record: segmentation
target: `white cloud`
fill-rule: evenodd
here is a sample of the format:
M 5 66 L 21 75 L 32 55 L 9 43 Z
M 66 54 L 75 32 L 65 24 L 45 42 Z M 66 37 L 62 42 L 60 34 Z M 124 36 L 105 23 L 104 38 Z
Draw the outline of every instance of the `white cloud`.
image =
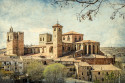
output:
M 9 31 L 10 26 L 12 25 L 14 29 L 14 31 L 24 31 L 24 36 L 25 34 L 24 41 L 25 39 L 25 44 L 38 44 L 38 42 L 39 34 L 42 33 L 51 32 L 52 34 L 52 25 L 54 25 L 58 19 L 60 24 L 64 26 L 63 31 L 63 32 L 67 32 L 71 30 L 85 34 L 84 39 L 89 39 L 93 40 L 98 41 L 100 42 L 102 46 L 125 46 L 125 39 L 123 39 L 123 35 L 125 35 L 125 31 L 124 33 L 125 27 L 125 23 L 124 25 L 125 20 L 124 20 L 120 18 L 116 18 L 114 21 L 110 20 L 112 10 L 110 7 L 109 9 L 107 5 L 102 6 L 99 13 L 96 18 L 95 17 L 93 22 L 86 20 L 82 22 L 78 22 L 76 18 L 76 13 L 78 13 L 81 9 L 82 8 L 78 6 L 80 5 L 74 5 L 74 8 L 67 7 L 60 10 L 61 9 L 57 7 L 53 7 L 53 6 L 42 1 L 41 2 L 34 0 L 2 0 L 4 1 L 0 1 L 0 42 L 0 47 L 1 48 L 6 46 L 6 32 Z

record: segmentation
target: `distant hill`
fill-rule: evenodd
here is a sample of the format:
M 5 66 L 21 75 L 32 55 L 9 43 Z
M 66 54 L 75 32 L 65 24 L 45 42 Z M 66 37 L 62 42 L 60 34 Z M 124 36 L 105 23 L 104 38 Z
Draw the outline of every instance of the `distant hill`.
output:
M 125 62 L 125 47 L 101 47 L 100 50 L 106 55 L 110 56 L 115 55 L 116 57 L 116 61 Z
M 116 57 L 118 57 L 125 56 L 125 47 L 101 47 L 100 49 L 104 54 L 108 55 L 108 54 L 112 55 L 116 55 Z

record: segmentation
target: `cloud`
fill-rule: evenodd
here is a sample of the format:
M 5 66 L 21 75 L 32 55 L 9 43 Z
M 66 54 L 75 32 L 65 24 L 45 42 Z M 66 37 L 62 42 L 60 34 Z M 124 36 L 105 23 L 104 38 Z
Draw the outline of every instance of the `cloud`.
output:
M 99 14 L 94 18 L 94 21 L 90 21 L 86 20 L 82 22 L 77 21 L 76 14 L 77 13 L 82 9 L 82 5 L 81 7 L 77 4 L 74 5 L 74 8 L 68 7 L 61 9 L 57 6 L 54 6 L 50 5 L 50 1 L 49 3 L 44 0 L 1 0 L 0 3 L 0 45 L 1 43 L 0 48 L 6 47 L 6 34 L 9 30 L 10 26 L 13 26 L 15 32 L 16 31 L 20 31 L 24 32 L 24 40 L 25 44 L 38 44 L 39 40 L 39 34 L 44 33 L 52 33 L 52 25 L 54 25 L 58 19 L 60 24 L 64 26 L 63 29 L 63 33 L 67 32 L 72 30 L 84 34 L 84 39 L 88 39 L 98 41 L 101 43 L 101 46 L 125 46 L 125 39 L 123 38 L 125 34 L 124 29 L 125 31 L 125 20 L 122 19 L 117 17 L 114 21 L 110 20 L 110 16 L 111 16 L 113 11 L 107 4 L 101 7 Z

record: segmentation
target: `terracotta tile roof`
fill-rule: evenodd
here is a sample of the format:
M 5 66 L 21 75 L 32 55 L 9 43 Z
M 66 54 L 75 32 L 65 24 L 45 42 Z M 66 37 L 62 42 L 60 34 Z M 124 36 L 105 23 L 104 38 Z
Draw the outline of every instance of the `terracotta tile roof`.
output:
M 71 31 L 63 34 L 64 35 L 70 35 L 77 34 L 78 35 L 82 33 L 73 32 L 75 31 Z
M 79 66 L 92 66 L 90 65 L 86 62 L 81 62 L 80 61 Z
M 91 40 L 83 40 L 75 43 L 82 43 L 91 42 L 95 43 L 93 42 L 99 43 L 99 42 Z
M 111 70 L 113 71 L 114 70 L 122 70 L 116 67 L 111 64 L 109 65 L 92 65 L 92 67 L 94 70 L 92 71 L 100 71 L 109 70 L 107 71 Z
M 58 24 L 53 25 L 53 27 L 61 26 L 62 28 L 62 25 L 61 25 L 57 23 Z

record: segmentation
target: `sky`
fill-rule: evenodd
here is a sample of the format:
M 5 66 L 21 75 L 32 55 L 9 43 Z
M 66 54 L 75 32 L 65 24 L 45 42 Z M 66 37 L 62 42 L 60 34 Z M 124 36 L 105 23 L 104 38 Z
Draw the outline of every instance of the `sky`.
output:
M 6 46 L 6 36 L 11 26 L 13 27 L 14 31 L 19 31 L 24 32 L 24 44 L 27 45 L 38 45 L 39 43 L 39 34 L 46 33 L 51 33 L 52 35 L 52 26 L 57 23 L 57 19 L 59 22 L 63 27 L 63 33 L 71 31 L 79 32 L 84 34 L 84 40 L 92 40 L 100 42 L 100 45 L 103 47 L 121 47 L 125 46 L 125 19 L 119 18 L 118 16 L 113 20 L 109 19 L 112 14 L 113 10 L 110 6 L 106 4 L 102 5 L 99 12 L 95 18 L 94 17 L 93 21 L 85 20 L 81 22 L 78 21 L 76 15 L 76 13 L 79 13 L 83 7 L 78 4 L 73 4 L 73 8 L 69 6 L 60 9 L 60 7 L 56 5 L 51 5 L 51 0 L 0 0 L 0 48 L 5 48 Z M 122 11 L 125 12 L 125 9 Z

